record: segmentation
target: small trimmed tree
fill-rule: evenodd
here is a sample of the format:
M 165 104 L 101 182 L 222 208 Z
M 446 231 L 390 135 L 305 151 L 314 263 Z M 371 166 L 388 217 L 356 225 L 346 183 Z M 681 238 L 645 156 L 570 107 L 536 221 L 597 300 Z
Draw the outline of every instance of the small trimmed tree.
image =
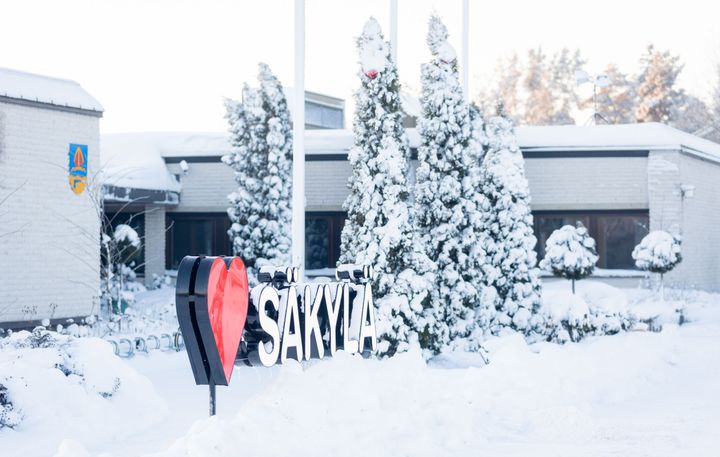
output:
M 682 261 L 681 250 L 681 244 L 682 240 L 679 235 L 673 235 L 665 231 L 651 231 L 633 250 L 632 255 L 636 265 L 641 270 L 660 274 L 660 284 L 661 298 L 664 302 L 664 274 L 670 271 Z
M 575 281 L 589 276 L 593 271 L 598 258 L 595 241 L 590 235 L 582 223 L 578 221 L 575 227 L 571 225 L 566 225 L 554 231 L 546 242 L 545 256 L 540 263 L 540 268 L 551 272 L 556 276 L 571 280 L 573 294 L 575 294 Z

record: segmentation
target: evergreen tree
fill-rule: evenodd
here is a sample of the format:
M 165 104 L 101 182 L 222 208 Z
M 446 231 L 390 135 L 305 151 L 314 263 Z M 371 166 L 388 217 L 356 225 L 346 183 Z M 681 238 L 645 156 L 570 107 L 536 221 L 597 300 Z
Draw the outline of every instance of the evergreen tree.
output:
M 537 314 L 540 303 L 540 284 L 534 248 L 536 241 L 534 236 L 528 183 L 525 177 L 523 159 L 515 138 L 512 124 L 505 116 L 497 116 L 488 120 L 486 127 L 488 146 L 481 169 L 480 179 L 482 191 L 482 230 L 480 234 L 480 243 L 485 255 L 482 266 L 482 307 L 478 315 L 478 325 L 496 335 L 506 328 L 511 328 L 532 336 L 543 333 L 541 320 Z
M 262 99 L 258 90 L 251 88 L 246 84 L 243 89 L 242 102 L 226 100 L 226 117 L 230 125 L 231 143 L 235 150 L 231 153 L 221 159 L 233 169 L 238 186 L 238 190 L 228 195 L 229 203 L 228 214 L 232 223 L 228 233 L 232 242 L 233 252 L 242 258 L 248 267 L 250 278 L 254 281 L 257 260 L 263 257 L 261 250 L 264 236 L 263 217 L 264 205 L 262 200 L 263 190 L 263 177 L 267 169 L 266 140 L 266 114 L 262 107 Z
M 289 265 L 290 261 L 292 212 L 291 207 L 292 179 L 292 134 L 291 119 L 286 97 L 281 84 L 268 65 L 261 63 L 259 67 L 258 79 L 260 86 L 263 108 L 266 115 L 267 172 L 263 177 L 263 194 L 264 198 L 267 224 L 268 240 L 263 256 L 276 265 Z
M 291 217 L 290 201 L 291 183 L 292 138 L 287 103 L 280 84 L 266 64 L 261 64 L 258 77 L 260 88 L 256 89 L 244 86 L 242 103 L 230 100 L 226 102 L 227 118 L 230 124 L 231 142 L 235 149 L 233 153 L 223 157 L 223 161 L 234 169 L 238 190 L 229 195 L 230 206 L 228 212 L 232 225 L 228 232 L 232 242 L 234 253 L 242 258 L 248 267 L 249 278 L 254 282 L 258 268 L 264 265 L 286 264 L 289 260 L 290 242 L 289 229 Z
M 342 262 L 373 264 L 376 271 L 376 281 L 372 284 L 378 308 L 377 321 L 381 353 L 387 355 L 406 350 L 416 328 L 418 311 L 411 308 L 412 291 L 405 287 L 406 283 L 397 278 L 412 265 L 412 229 L 408 204 L 409 194 L 407 183 L 409 148 L 402 122 L 402 112 L 399 83 L 396 65 L 391 59 L 389 43 L 385 42 L 377 21 L 373 17 L 366 22 L 357 43 L 361 66 L 358 75 L 362 85 L 355 95 L 354 144 L 348 156 L 353 170 L 349 181 L 350 193 L 344 206 L 349 215 L 342 233 Z
M 661 52 L 655 49 L 653 45 L 649 45 L 645 53 L 641 58 L 641 72 L 637 80 L 637 88 L 638 102 L 636 117 L 637 122 L 656 122 L 669 123 L 672 119 L 673 111 L 683 93 L 676 85 L 677 78 L 683 67 L 679 62 L 679 57 L 671 55 L 668 51 Z
M 477 277 L 478 235 L 474 222 L 478 220 L 475 191 L 477 172 L 481 152 L 474 140 L 473 123 L 469 106 L 464 100 L 458 77 L 457 59 L 453 48 L 447 41 L 447 30 L 438 17 L 430 18 L 427 41 L 433 56 L 431 62 L 422 66 L 422 93 L 421 102 L 423 111 L 419 126 L 422 141 L 418 154 L 419 165 L 416 174 L 415 203 L 415 223 L 422 264 L 418 268 L 422 274 L 430 275 L 432 287 L 425 303 L 424 323 L 420 336 L 421 346 L 436 353 L 448 346 L 458 348 L 471 349 L 477 346 L 474 336 L 474 308 L 477 302 L 479 278 Z
M 595 246 L 595 242 L 581 222 L 577 221 L 575 228 L 571 225 L 566 225 L 554 231 L 546 242 L 545 257 L 540 263 L 541 268 L 551 272 L 556 276 L 571 280 L 573 295 L 575 291 L 575 281 L 589 276 L 594 270 L 598 257 Z

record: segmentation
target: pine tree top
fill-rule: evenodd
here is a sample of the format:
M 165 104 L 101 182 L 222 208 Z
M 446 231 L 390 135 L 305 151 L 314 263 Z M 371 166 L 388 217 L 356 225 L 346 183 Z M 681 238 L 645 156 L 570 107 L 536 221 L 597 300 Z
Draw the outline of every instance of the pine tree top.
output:
M 447 28 L 439 17 L 434 15 L 429 19 L 429 24 L 427 38 L 427 43 L 433 56 L 445 63 L 450 63 L 456 60 L 457 55 L 453 47 L 448 42 L 448 33 Z

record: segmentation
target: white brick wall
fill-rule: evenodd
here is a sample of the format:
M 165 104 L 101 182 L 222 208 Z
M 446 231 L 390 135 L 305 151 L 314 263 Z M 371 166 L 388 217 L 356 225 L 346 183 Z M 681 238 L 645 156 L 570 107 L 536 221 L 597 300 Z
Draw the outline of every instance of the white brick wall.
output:
M 161 206 L 147 206 L 145 209 L 145 236 L 144 243 L 145 265 L 145 281 L 147 285 L 152 284 L 153 279 L 153 275 L 163 276 L 165 269 L 166 228 L 165 218 L 166 214 L 165 207 Z
M 182 187 L 179 205 L 171 210 L 179 212 L 226 212 L 228 205 L 227 195 L 235 190 L 236 186 L 232 169 L 218 160 L 217 162 L 207 163 L 189 163 L 189 172 L 181 178 Z M 180 168 L 178 164 L 168 164 L 171 173 L 180 174 Z
M 525 160 L 526 175 L 528 179 L 531 193 L 531 205 L 533 210 L 591 210 L 614 209 L 648 209 L 647 157 L 597 157 L 595 158 L 529 158 Z
M 233 171 L 226 165 L 218 161 L 217 163 L 189 163 L 189 173 L 181 178 L 182 188 L 179 205 L 169 211 L 184 212 L 225 212 L 228 206 L 227 195 L 236 189 Z M 347 182 L 350 175 L 350 164 L 346 161 L 308 161 L 306 165 L 306 211 L 339 211 L 348 193 Z M 168 167 L 172 173 L 180 174 L 180 169 L 177 164 L 169 164 Z
M 3 133 L 0 143 L 0 201 L 12 191 L 18 190 L 0 206 L 0 253 L 0 322 L 55 318 L 87 315 L 96 310 L 99 285 L 99 219 L 87 191 L 76 196 L 68 185 L 68 152 L 70 143 L 88 144 L 89 166 L 88 182 L 92 181 L 99 162 L 99 119 L 95 117 L 0 102 L 0 129 Z
M 682 212 L 683 262 L 668 276 L 669 280 L 682 286 L 695 287 L 712 291 L 720 291 L 720 164 L 702 160 L 692 156 L 679 155 L 680 172 L 678 185 L 694 185 L 695 189 L 693 197 L 682 199 L 679 195 L 675 198 Z

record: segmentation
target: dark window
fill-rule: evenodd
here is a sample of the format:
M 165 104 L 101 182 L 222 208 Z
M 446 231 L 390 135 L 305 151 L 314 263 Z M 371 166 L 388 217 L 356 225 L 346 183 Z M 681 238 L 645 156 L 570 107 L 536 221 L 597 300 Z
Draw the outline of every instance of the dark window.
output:
M 187 255 L 232 255 L 232 250 L 227 232 L 230 226 L 230 221 L 226 213 L 168 213 L 166 222 L 168 229 L 166 240 L 166 266 L 170 269 L 177 269 L 181 260 Z
M 119 212 L 115 213 L 106 213 L 107 220 L 112 228 L 113 233 L 118 225 L 123 224 L 128 225 L 136 231 L 141 241 L 140 249 L 129 252 L 122 253 L 121 262 L 128 264 L 134 263 L 134 271 L 138 274 L 144 274 L 145 252 L 144 254 L 145 226 L 145 216 L 144 212 Z
M 305 101 L 305 124 L 308 129 L 338 129 L 343 128 L 343 109 L 324 105 L 308 101 Z
M 565 225 L 574 225 L 578 220 L 587 227 L 590 234 L 595 240 L 599 257 L 597 267 L 611 269 L 635 269 L 634 262 L 631 256 L 632 250 L 648 232 L 649 222 L 648 211 L 563 211 L 557 212 L 539 211 L 533 213 L 535 235 L 538 241 L 536 248 L 540 260 L 544 255 L 544 250 L 547 239 L 553 231 Z
M 346 217 L 346 213 L 342 212 L 307 212 L 305 218 L 305 267 L 309 269 L 334 268 L 338 261 L 340 254 L 340 245 L 341 233 Z

